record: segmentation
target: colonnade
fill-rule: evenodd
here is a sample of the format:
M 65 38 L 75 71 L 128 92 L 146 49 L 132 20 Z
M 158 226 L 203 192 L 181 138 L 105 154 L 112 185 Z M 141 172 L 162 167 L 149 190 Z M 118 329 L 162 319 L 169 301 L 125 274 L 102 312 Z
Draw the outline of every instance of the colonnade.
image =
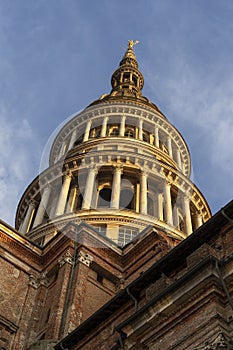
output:
M 63 183 L 58 197 L 52 197 L 52 186 L 50 185 L 44 188 L 39 205 L 34 200 L 29 203 L 27 211 L 19 231 L 25 234 L 31 227 L 34 228 L 43 223 L 44 218 L 49 201 L 52 201 L 52 207 L 55 206 L 49 214 L 52 217 L 57 217 L 69 212 L 74 212 L 77 199 L 79 192 L 78 185 L 72 184 L 72 173 L 66 173 L 63 178 Z M 158 218 L 160 221 L 164 221 L 169 225 L 177 227 L 179 223 L 179 219 L 175 210 L 176 208 L 172 202 L 172 183 L 164 179 L 164 184 L 159 190 L 155 189 L 153 197 L 149 197 L 148 186 L 148 180 L 149 172 L 146 170 L 141 170 L 139 176 L 138 183 L 134 190 L 135 202 L 136 202 L 134 210 L 144 215 L 151 215 Z M 88 210 L 97 206 L 93 202 L 94 192 L 98 187 L 96 187 L 96 179 L 98 172 L 97 166 L 91 166 L 88 170 L 83 196 L 82 205 L 81 210 Z M 202 225 L 202 216 L 197 213 L 191 216 L 190 203 L 190 199 L 185 193 L 181 197 L 181 210 L 183 214 L 184 231 L 189 235 L 195 229 Z M 123 168 L 122 164 L 116 164 L 113 168 L 111 191 L 111 199 L 108 207 L 115 209 L 120 209 L 120 199 L 122 187 L 122 180 Z M 149 199 L 154 201 L 156 208 L 152 215 L 150 206 Z
M 171 135 L 164 130 L 159 126 L 155 124 L 151 124 L 152 128 L 144 128 L 144 122 L 143 118 L 138 118 L 137 124 L 134 126 L 137 130 L 137 133 L 135 133 L 135 138 L 139 140 L 143 140 L 143 132 L 145 131 L 149 133 L 152 137 L 148 142 L 152 144 L 157 148 L 161 148 L 161 144 L 164 144 L 166 146 L 169 156 L 175 160 L 179 168 L 182 169 L 183 167 L 183 163 L 180 149 L 179 148 L 172 139 Z M 77 137 L 77 129 L 74 129 L 71 134 L 70 139 L 68 143 L 68 147 L 65 147 L 62 143 L 58 159 L 61 158 L 65 153 L 66 149 L 69 151 L 74 145 L 75 141 Z M 118 128 L 120 137 L 124 137 L 128 126 L 132 127 L 131 123 L 127 124 L 127 119 L 126 115 L 122 115 L 119 123 L 115 123 Z M 104 116 L 99 124 L 101 127 L 100 133 L 100 137 L 106 137 L 107 135 L 108 125 L 114 126 L 107 123 L 112 120 L 108 116 Z M 85 129 L 83 133 L 83 142 L 87 142 L 90 138 L 91 129 L 94 124 L 92 120 L 88 120 L 86 124 Z M 163 138 L 161 134 L 161 133 L 163 133 Z

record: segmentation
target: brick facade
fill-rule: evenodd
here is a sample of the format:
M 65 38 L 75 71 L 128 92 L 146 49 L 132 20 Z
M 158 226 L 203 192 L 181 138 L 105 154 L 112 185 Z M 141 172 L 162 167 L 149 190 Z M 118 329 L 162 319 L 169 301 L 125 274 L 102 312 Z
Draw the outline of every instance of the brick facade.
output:
M 233 349 L 232 335 L 233 285 L 233 231 L 231 222 L 233 215 L 233 201 L 223 209 L 229 220 L 219 212 L 210 220 L 191 236 L 156 262 L 113 299 L 57 345 L 55 346 L 56 350 L 62 349 L 62 347 L 72 350 L 84 349 L 89 350 L 95 347 L 102 350 L 133 349 L 160 349 L 164 350 L 173 349 L 181 350 L 188 349 L 194 350 L 201 349 Z

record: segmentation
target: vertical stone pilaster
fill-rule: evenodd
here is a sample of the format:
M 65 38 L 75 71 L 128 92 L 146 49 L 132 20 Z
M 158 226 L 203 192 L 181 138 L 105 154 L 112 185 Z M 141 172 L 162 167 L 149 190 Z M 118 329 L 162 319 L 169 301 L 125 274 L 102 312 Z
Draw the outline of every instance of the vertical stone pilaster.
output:
M 167 138 L 167 142 L 168 152 L 171 158 L 173 157 L 173 156 L 172 141 L 170 135 L 168 135 Z
M 41 224 L 43 221 L 46 210 L 50 195 L 51 191 L 51 186 L 48 185 L 44 190 L 42 195 L 41 199 L 36 215 L 33 225 L 33 227 L 35 227 Z
M 62 319 L 65 315 L 64 314 L 64 309 L 66 301 L 66 298 L 68 290 L 69 282 L 73 261 L 73 257 L 71 252 L 67 251 L 64 255 L 59 258 L 58 262 L 59 268 L 57 277 L 56 286 L 53 306 L 52 304 L 53 317 L 47 331 L 47 337 L 51 339 L 59 339 L 62 335 L 61 333 L 60 335 Z
M 178 210 L 176 204 L 173 209 L 173 223 L 174 227 L 175 227 L 177 228 L 179 224 Z
M 194 214 L 194 228 L 195 230 L 199 228 L 201 225 L 202 227 L 203 222 L 203 218 L 200 212 L 198 212 Z
M 139 130 L 139 132 L 138 136 L 139 140 L 143 140 L 143 121 L 140 117 L 139 122 L 139 126 L 138 124 Z
M 192 225 L 190 209 L 190 200 L 188 196 L 186 195 L 184 195 L 183 200 L 184 219 L 185 227 L 185 231 L 189 236 L 192 232 Z
M 89 120 L 86 125 L 85 134 L 84 132 L 83 142 L 84 142 L 88 141 L 91 127 L 92 122 L 90 121 L 92 120 Z
M 100 137 L 106 137 L 107 127 L 108 117 L 106 117 L 108 116 L 104 117 L 101 131 Z
M 158 200 L 157 198 L 158 204 L 158 219 L 162 221 L 163 221 L 164 218 L 163 215 L 164 217 L 163 212 L 163 206 L 164 198 L 163 193 L 159 192 L 158 195 Z
M 35 324 L 33 319 L 34 313 L 34 308 L 36 299 L 37 291 L 39 284 L 36 277 L 33 274 L 29 275 L 29 281 L 27 290 L 24 302 L 22 309 L 22 312 L 20 316 L 20 320 L 18 325 L 19 327 L 18 331 L 14 340 L 14 344 L 20 344 L 24 347 L 22 348 L 27 348 L 30 343 L 30 339 L 35 339 Z
M 113 175 L 112 193 L 111 198 L 111 208 L 119 209 L 120 198 L 121 186 L 121 180 L 122 168 L 121 164 L 117 164 L 115 167 Z
M 77 198 L 78 188 L 78 186 L 76 185 L 71 188 L 69 196 L 67 205 L 66 209 L 66 213 L 72 213 L 74 210 Z
M 88 309 L 88 306 L 86 302 L 86 290 L 88 282 L 88 271 L 92 262 L 93 262 L 93 257 L 89 254 L 82 251 L 79 251 L 75 268 L 75 271 L 73 283 L 73 287 L 71 290 L 70 301 L 68 306 L 66 324 L 65 322 L 64 335 L 72 331 L 79 326 L 82 321 L 86 318 L 86 314 Z M 93 303 L 95 298 L 93 294 Z
M 140 213 L 145 214 L 147 214 L 147 176 L 148 176 L 146 172 L 142 171 L 140 179 Z
M 94 186 L 96 175 L 98 172 L 98 171 L 93 165 L 89 170 L 85 187 L 85 191 L 83 199 L 82 209 L 89 209 L 91 208 L 92 198 L 93 194 Z
M 180 150 L 177 148 L 176 152 L 177 156 L 177 163 L 180 169 L 182 169 L 182 165 L 181 158 Z
M 171 183 L 167 181 L 166 180 L 165 187 L 165 220 L 169 225 L 173 225 L 172 205 L 171 198 Z
M 21 230 L 21 233 L 26 234 L 28 231 L 30 227 L 31 221 L 32 221 L 34 212 L 37 204 L 35 200 L 32 200 L 29 204 L 25 217 L 23 223 Z
M 155 140 L 155 145 L 158 149 L 159 147 L 159 130 L 158 126 L 155 126 L 155 132 L 154 130 Z
M 62 187 L 59 197 L 56 210 L 55 216 L 58 216 L 64 214 L 65 206 L 66 208 L 67 199 L 69 190 L 71 181 L 72 179 L 72 174 L 70 173 L 66 173 L 64 177 L 64 181 Z
M 76 128 L 75 130 L 73 130 L 70 140 L 68 148 L 69 151 L 73 146 L 76 140 L 77 130 Z
M 59 159 L 64 155 L 65 151 L 65 144 L 62 143 L 60 149 L 58 159 Z
M 120 128 L 119 135 L 120 136 L 124 136 L 125 132 L 125 124 L 126 116 L 123 115 L 121 118 Z

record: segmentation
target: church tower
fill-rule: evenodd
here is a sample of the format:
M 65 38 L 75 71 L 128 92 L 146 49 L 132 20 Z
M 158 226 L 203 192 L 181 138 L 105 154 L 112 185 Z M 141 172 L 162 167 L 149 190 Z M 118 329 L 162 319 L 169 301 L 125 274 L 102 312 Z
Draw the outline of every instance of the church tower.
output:
M 71 343 L 77 345 L 77 349 L 122 349 L 123 338 L 117 341 L 116 336 L 124 327 L 124 334 L 131 333 L 131 328 L 122 323 L 120 328 L 108 317 L 113 317 L 119 324 L 137 313 L 155 294 L 165 290 L 171 283 L 178 287 L 177 279 L 196 261 L 193 257 L 184 259 L 203 243 L 203 237 L 198 233 L 210 220 L 211 215 L 209 207 L 203 195 L 190 179 L 190 156 L 188 148 L 182 136 L 155 104 L 142 94 L 144 82 L 134 51 L 135 42 L 129 41 L 127 49 L 117 69 L 113 72 L 111 80 L 112 92 L 103 95 L 66 123 L 58 133 L 51 147 L 48 167 L 35 178 L 25 191 L 17 208 L 15 230 L 0 222 L 0 232 L 4 237 L 4 261 L 0 265 L 4 298 L 0 305 L 0 345 L 3 349 L 34 350 L 71 349 Z M 80 341 L 91 332 L 97 334 L 93 329 L 103 322 L 103 335 L 89 347 Z M 164 300 L 173 313 L 180 304 L 171 303 L 171 298 L 169 294 Z M 200 237 L 196 240 L 192 239 L 194 230 Z M 186 291 L 181 288 L 180 294 L 175 294 L 174 299 Z M 117 345 L 108 345 L 106 338 L 107 331 L 109 342 Z M 188 246 L 180 254 L 182 244 Z M 205 247 L 200 257 L 209 250 Z M 148 315 L 138 321 L 147 320 Z M 63 346 L 64 337 L 67 345 Z M 139 332 L 145 330 L 144 325 Z
M 173 245 L 184 239 L 211 217 L 207 202 L 199 190 L 190 180 L 190 156 L 188 148 L 182 136 L 155 105 L 141 94 L 145 79 L 139 70 L 133 47 L 138 42 L 129 41 L 127 50 L 117 69 L 113 74 L 111 79 L 112 91 L 102 96 L 73 118 L 60 130 L 52 146 L 49 167 L 32 182 L 25 192 L 19 204 L 16 217 L 16 228 L 32 240 L 43 246 L 60 230 L 69 222 L 77 224 L 85 222 L 121 248 L 138 236 L 148 226 L 163 230 Z

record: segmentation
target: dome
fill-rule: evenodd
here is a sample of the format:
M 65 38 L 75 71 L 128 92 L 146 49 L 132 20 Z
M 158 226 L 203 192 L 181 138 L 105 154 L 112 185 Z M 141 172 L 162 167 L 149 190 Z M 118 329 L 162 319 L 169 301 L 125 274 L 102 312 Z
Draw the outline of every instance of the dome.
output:
M 190 179 L 191 160 L 188 148 L 181 134 L 168 120 L 155 104 L 141 94 L 145 79 L 139 70 L 133 46 L 138 42 L 129 41 L 127 50 L 111 79 L 112 91 L 92 103 L 80 113 L 74 116 L 59 132 L 51 148 L 49 167 L 36 178 L 25 191 L 18 206 L 16 217 L 16 228 L 32 240 L 42 245 L 46 243 L 69 222 L 79 223 L 84 222 L 93 227 L 98 233 L 118 246 L 123 246 L 140 235 L 145 228 L 152 226 L 161 231 L 175 244 L 189 235 L 211 216 L 209 207 L 202 194 Z

